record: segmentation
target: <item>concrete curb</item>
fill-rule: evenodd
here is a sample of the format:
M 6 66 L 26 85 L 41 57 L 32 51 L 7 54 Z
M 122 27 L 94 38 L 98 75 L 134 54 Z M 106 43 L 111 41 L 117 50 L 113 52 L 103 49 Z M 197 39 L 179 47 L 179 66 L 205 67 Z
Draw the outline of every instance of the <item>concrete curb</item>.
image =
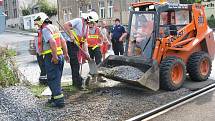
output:
M 29 36 L 36 36 L 38 34 L 36 33 L 31 33 L 20 31 L 16 30 L 18 31 L 10 30 L 6 29 L 5 32 L 15 33 Z

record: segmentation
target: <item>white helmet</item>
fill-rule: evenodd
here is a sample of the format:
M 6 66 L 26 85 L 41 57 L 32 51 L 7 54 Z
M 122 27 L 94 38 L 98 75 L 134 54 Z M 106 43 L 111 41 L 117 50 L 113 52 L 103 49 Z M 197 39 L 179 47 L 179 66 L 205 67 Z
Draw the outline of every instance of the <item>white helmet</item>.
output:
M 89 22 L 96 22 L 100 19 L 99 18 L 98 14 L 94 11 L 93 11 L 89 13 L 89 17 L 88 18 Z
M 38 13 L 35 17 L 34 21 L 37 21 L 39 25 L 42 25 L 45 20 L 49 19 L 47 15 L 45 13 L 41 12 L 42 13 Z
M 81 17 L 85 19 L 89 22 L 94 22 L 98 21 L 99 17 L 97 13 L 93 11 L 89 13 L 83 13 L 82 12 Z
M 85 19 L 88 19 L 89 15 L 89 13 L 81 13 L 81 17 Z

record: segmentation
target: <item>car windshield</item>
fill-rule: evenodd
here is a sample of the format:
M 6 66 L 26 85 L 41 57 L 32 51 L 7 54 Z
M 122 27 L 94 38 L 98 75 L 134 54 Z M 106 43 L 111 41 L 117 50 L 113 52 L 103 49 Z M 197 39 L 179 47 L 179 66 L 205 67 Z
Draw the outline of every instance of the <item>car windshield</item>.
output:
M 130 37 L 129 47 L 128 51 L 128 55 L 135 56 L 141 56 L 145 58 L 151 58 L 152 52 L 152 42 L 151 40 L 154 27 L 154 14 L 150 13 L 134 13 L 132 16 L 131 26 Z

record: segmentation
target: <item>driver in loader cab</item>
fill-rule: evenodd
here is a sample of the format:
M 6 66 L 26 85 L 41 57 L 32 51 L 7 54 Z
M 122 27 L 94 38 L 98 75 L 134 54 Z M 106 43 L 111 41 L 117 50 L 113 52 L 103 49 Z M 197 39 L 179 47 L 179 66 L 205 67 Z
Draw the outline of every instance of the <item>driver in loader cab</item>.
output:
M 153 42 L 149 40 L 151 39 L 154 25 L 152 24 L 154 24 L 153 21 L 149 20 L 147 21 L 143 23 L 142 22 L 142 27 L 136 31 L 136 35 L 135 33 L 134 37 L 136 41 L 136 50 L 135 48 L 136 55 L 140 55 L 144 57 L 145 58 L 151 58 L 151 52 L 152 46 L 151 48 L 152 43 Z

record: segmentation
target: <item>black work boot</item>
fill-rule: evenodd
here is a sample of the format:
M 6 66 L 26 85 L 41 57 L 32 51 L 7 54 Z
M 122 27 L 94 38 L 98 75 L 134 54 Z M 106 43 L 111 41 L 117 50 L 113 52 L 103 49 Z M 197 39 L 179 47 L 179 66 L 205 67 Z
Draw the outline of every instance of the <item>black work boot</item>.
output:
M 39 79 L 39 83 L 40 85 L 44 85 L 47 86 L 48 84 L 47 76 L 40 76 Z
M 54 102 L 54 98 L 52 96 L 51 99 L 48 99 L 47 104 L 52 104 L 50 103 Z
M 65 107 L 65 105 L 64 98 L 60 98 L 58 99 L 52 99 L 54 100 L 50 99 L 52 100 L 48 100 L 47 105 L 49 107 L 57 108 L 61 108 Z

